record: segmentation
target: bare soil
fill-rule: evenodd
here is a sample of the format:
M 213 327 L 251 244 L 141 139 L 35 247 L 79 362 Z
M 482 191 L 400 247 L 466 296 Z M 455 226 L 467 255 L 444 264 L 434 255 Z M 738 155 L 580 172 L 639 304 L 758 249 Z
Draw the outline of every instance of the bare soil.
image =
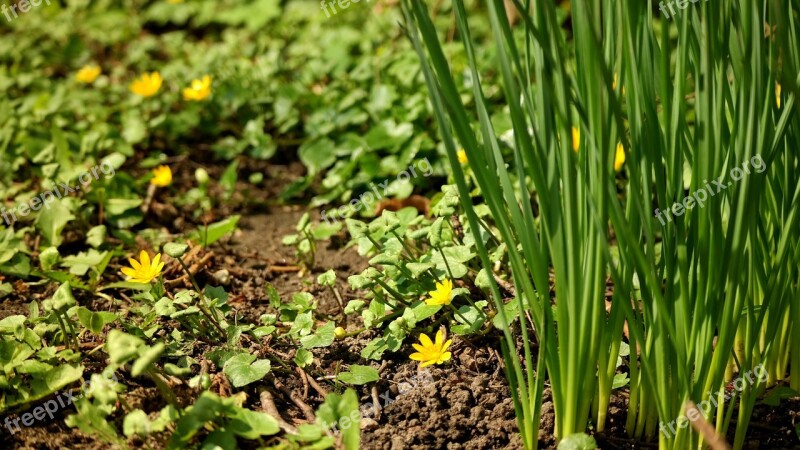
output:
M 493 334 L 475 339 L 454 338 L 452 363 L 429 369 L 434 381 L 402 392 L 400 387 L 417 375 L 417 364 L 408 359 L 411 348 L 400 354 L 387 354 L 381 363 L 365 361 L 358 355 L 372 336 L 368 331 L 360 336 L 337 341 L 330 347 L 314 350 L 314 364 L 306 372 L 328 390 L 335 389 L 325 378 L 333 376 L 347 364 L 370 364 L 379 370 L 381 378 L 374 386 L 357 386 L 361 404 L 379 403 L 379 412 L 362 424 L 362 448 L 370 450 L 431 449 L 521 449 L 513 404 L 503 371 L 499 342 Z M 216 219 L 233 212 L 243 214 L 239 231 L 230 239 L 214 245 L 212 263 L 198 274 L 201 281 L 216 284 L 223 280 L 230 295 L 229 302 L 246 321 L 256 323 L 261 314 L 271 312 L 264 284 L 270 282 L 285 299 L 299 291 L 311 292 L 318 300 L 320 314 L 337 314 L 339 306 L 333 294 L 315 283 L 315 276 L 331 268 L 336 270 L 339 291 L 346 301 L 360 296 L 348 288 L 347 277 L 364 269 L 367 263 L 353 248 L 347 248 L 344 233 L 319 246 L 315 265 L 310 273 L 299 276 L 293 249 L 280 244 L 283 236 L 291 233 L 304 210 L 302 206 L 276 206 L 262 199 L 274 198 L 281 189 L 277 188 L 297 177 L 297 166 L 246 166 L 246 170 L 262 170 L 268 174 L 265 186 L 258 189 L 243 186 L 224 210 L 213 213 Z M 46 419 L 11 435 L 6 428 L 0 428 L 0 448 L 27 449 L 105 449 L 108 444 L 65 425 L 62 419 L 73 410 L 69 407 L 59 411 L 53 420 Z M 800 419 L 800 400 L 783 402 L 778 408 L 757 405 L 749 430 L 746 448 L 790 449 L 800 447 L 795 428 Z M 265 385 L 272 391 L 283 418 L 298 425 L 308 419 L 286 393 L 293 392 L 313 409 L 323 401 L 322 394 L 309 387 L 302 373 L 274 372 L 276 383 L 267 380 L 248 387 L 248 402 L 255 410 L 260 407 L 257 389 Z M 612 398 L 607 431 L 596 436 L 601 449 L 657 448 L 657 444 L 634 442 L 627 437 L 624 428 L 627 395 L 624 388 Z M 129 390 L 123 395 L 125 408 L 141 408 L 148 412 L 160 409 L 166 404 L 154 387 L 143 379 L 123 379 Z M 46 298 L 55 285 L 23 285 L 0 303 L 0 318 L 13 314 L 26 314 L 28 302 Z M 540 430 L 540 448 L 554 448 L 554 416 L 548 388 L 545 393 Z M 251 351 L 263 355 L 271 353 L 289 362 L 294 356 L 295 349 L 283 343 L 269 341 L 252 344 Z M 189 211 L 165 211 L 163 225 L 177 232 L 190 226 Z M 210 364 L 216 390 L 223 395 L 231 393 L 230 387 Z M 197 164 L 187 160 L 184 168 L 176 172 L 176 179 L 188 182 Z M 192 404 L 192 391 L 186 386 L 179 385 L 174 387 L 181 403 Z M 165 433 L 145 442 L 151 448 L 163 448 L 169 436 Z M 209 346 L 199 343 L 193 350 L 195 358 L 202 359 Z M 133 448 L 143 447 L 145 443 L 132 438 L 129 443 Z M 90 299 L 78 299 L 83 304 L 101 306 Z M 122 414 L 116 414 L 115 418 L 121 430 Z M 210 167 L 211 174 L 222 169 Z

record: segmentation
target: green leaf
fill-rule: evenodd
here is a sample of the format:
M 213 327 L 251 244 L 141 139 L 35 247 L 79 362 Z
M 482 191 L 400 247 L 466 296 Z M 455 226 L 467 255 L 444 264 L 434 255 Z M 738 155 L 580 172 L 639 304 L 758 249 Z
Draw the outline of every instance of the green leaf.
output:
M 463 335 L 473 333 L 480 329 L 484 322 L 484 318 L 481 313 L 481 311 L 485 310 L 488 303 L 486 300 L 475 302 L 477 309 L 471 305 L 467 305 L 463 306 L 458 309 L 459 314 L 455 314 L 455 318 L 459 325 L 452 326 L 452 331 L 456 334 Z
M 101 268 L 106 267 L 103 263 L 106 258 L 109 254 L 109 252 L 100 252 L 95 249 L 90 249 L 86 252 L 82 252 L 76 255 L 64 257 L 61 266 L 69 268 L 69 272 L 74 275 L 83 276 L 91 269 L 95 269 L 95 271 L 99 273 Z
M 227 409 L 221 398 L 215 394 L 209 391 L 204 391 L 191 408 L 178 421 L 172 436 L 167 447 L 170 450 L 177 450 L 187 448 L 190 441 L 204 425 L 212 421 L 220 414 Z
M 233 386 L 238 388 L 262 379 L 270 370 L 270 361 L 265 359 L 255 361 L 257 356 L 247 353 L 242 353 L 234 356 L 227 360 L 223 367 L 223 372 L 227 375 Z
M 231 431 L 223 428 L 215 430 L 208 434 L 199 450 L 211 450 L 232 449 L 237 448 L 237 443 L 235 434 Z
M 334 332 L 335 328 L 335 323 L 332 321 L 328 321 L 324 326 L 320 327 L 311 335 L 301 338 L 301 343 L 305 349 L 320 347 L 326 347 L 332 344 L 335 338 Z
M 3 318 L 0 322 L 0 332 L 10 333 L 15 331 L 19 327 L 23 326 L 26 320 L 26 316 L 22 315 L 14 315 Z
M 598 448 L 595 440 L 593 437 L 583 433 L 576 433 L 568 436 L 561 440 L 558 446 L 558 450 L 593 450 Z
M 795 390 L 785 386 L 777 386 L 771 390 L 764 398 L 761 402 L 769 406 L 776 407 L 780 406 L 781 400 L 794 398 L 800 396 L 799 392 Z
M 353 240 L 364 238 L 368 230 L 367 226 L 364 222 L 349 218 L 345 220 L 346 225 L 351 236 Z
M 146 413 L 140 409 L 135 409 L 126 415 L 123 424 L 123 431 L 125 435 L 129 437 L 135 435 L 142 437 L 149 435 L 151 432 L 151 423 Z
M 411 309 L 413 312 L 416 322 L 419 322 L 434 315 L 437 312 L 442 309 L 442 305 L 428 305 L 423 301 L 419 301 L 414 304 Z
M 107 312 L 94 312 L 82 306 L 77 309 L 77 313 L 80 323 L 86 328 L 96 334 L 100 334 L 104 326 L 117 320 L 117 316 L 115 314 Z
M 336 272 L 332 269 L 318 276 L 317 283 L 322 286 L 335 286 L 336 277 L 335 273 Z
M 236 229 L 240 216 L 234 215 L 224 220 L 208 225 L 208 227 L 202 227 L 189 234 L 189 238 L 203 244 L 204 247 L 212 244 Z
M 332 165 L 336 160 L 335 152 L 336 146 L 334 142 L 326 137 L 318 140 L 307 141 L 298 148 L 298 156 L 302 163 L 307 167 L 310 174 L 316 174 Z
M 108 354 L 113 366 L 118 367 L 122 365 L 131 359 L 137 356 L 140 348 L 145 345 L 143 340 L 135 336 L 128 334 L 116 329 L 109 331 L 105 346 L 105 350 Z
M 408 263 L 405 267 L 409 270 L 414 278 L 417 279 L 424 273 L 429 270 L 434 268 L 434 265 L 430 263 L 423 263 L 414 262 Z
M 442 246 L 443 242 L 442 234 L 444 221 L 444 218 L 440 217 L 434 221 L 429 230 L 428 237 L 429 241 L 432 246 L 437 248 Z
M 135 144 L 141 142 L 147 135 L 147 127 L 138 110 L 134 109 L 129 111 L 122 115 L 122 136 L 125 141 L 130 144 Z
M 275 418 L 265 413 L 257 412 L 242 408 L 235 408 L 235 412 L 231 416 L 225 428 L 246 439 L 256 439 L 260 436 L 277 434 L 280 430 L 278 423 Z
M 225 192 L 224 197 L 228 200 L 232 194 L 235 190 L 238 177 L 238 160 L 233 160 L 227 167 L 220 178 L 219 184 L 223 187 Z
M 337 380 L 344 383 L 355 385 L 361 385 L 379 380 L 379 374 L 377 370 L 370 366 L 356 365 L 350 365 L 349 370 L 350 371 L 338 373 Z
M 49 204 L 50 207 L 40 211 L 35 223 L 37 228 L 50 246 L 57 247 L 62 243 L 63 239 L 61 234 L 65 226 L 75 218 L 71 210 L 67 205 L 67 199 L 59 199 Z
M 72 293 L 69 282 L 65 282 L 58 288 L 51 298 L 43 301 L 42 305 L 45 311 L 64 311 L 70 307 L 75 305 L 76 301 Z
M 624 373 L 619 373 L 621 374 L 615 374 L 612 383 L 612 389 L 617 389 L 627 385 L 630 380 L 628 377 L 628 375 Z
M 358 450 L 360 441 L 360 414 L 358 408 L 358 398 L 356 392 L 351 389 L 347 389 L 343 395 L 334 393 L 330 393 L 317 411 L 317 419 L 319 424 L 326 428 L 335 427 L 342 431 L 342 442 L 347 450 Z
M 175 258 L 179 258 L 183 256 L 188 250 L 188 245 L 179 243 L 170 242 L 170 243 L 165 244 L 163 249 L 166 254 L 171 257 Z
M 56 247 L 47 247 L 40 252 L 39 257 L 40 266 L 43 271 L 50 271 L 59 261 L 61 257 L 59 252 Z
M 294 358 L 294 362 L 300 367 L 305 367 L 313 362 L 313 355 L 310 351 L 303 348 L 299 348 L 296 353 Z
M 131 375 L 135 377 L 138 376 L 146 370 L 150 365 L 154 364 L 165 350 L 166 346 L 163 342 L 160 342 L 151 347 L 145 347 L 144 351 L 141 352 L 141 356 L 132 364 Z
M 105 242 L 107 230 L 105 225 L 99 225 L 94 227 L 93 227 L 87 232 L 86 239 L 86 243 L 96 249 Z
M 357 313 L 364 309 L 365 304 L 365 300 L 351 300 L 346 305 L 344 310 L 344 314 L 347 315 Z

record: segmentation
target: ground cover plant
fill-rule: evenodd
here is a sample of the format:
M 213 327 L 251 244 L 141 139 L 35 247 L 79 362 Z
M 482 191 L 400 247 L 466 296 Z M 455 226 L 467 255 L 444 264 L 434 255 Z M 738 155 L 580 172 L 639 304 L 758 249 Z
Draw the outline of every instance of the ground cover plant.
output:
M 0 288 L 0 441 L 10 448 L 346 448 L 791 448 L 800 446 L 800 277 L 798 152 L 799 2 L 727 0 L 718 2 L 587 1 L 455 1 L 103 0 L 0 4 Z

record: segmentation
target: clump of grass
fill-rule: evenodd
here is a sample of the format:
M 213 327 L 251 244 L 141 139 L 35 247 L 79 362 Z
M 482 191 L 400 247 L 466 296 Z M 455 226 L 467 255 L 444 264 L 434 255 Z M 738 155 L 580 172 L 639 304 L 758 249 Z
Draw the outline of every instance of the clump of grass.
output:
M 518 354 L 510 326 L 504 326 L 504 352 L 525 448 L 536 448 L 539 414 L 545 374 L 552 387 L 558 439 L 585 431 L 590 420 L 602 432 L 625 321 L 629 330 L 631 387 L 627 426 L 631 436 L 653 438 L 660 426 L 684 414 L 684 403 L 706 401 L 738 373 L 746 373 L 763 362 L 769 373 L 768 384 L 784 378 L 788 367 L 792 385 L 800 383 L 798 292 L 798 225 L 795 212 L 800 201 L 798 142 L 800 124 L 794 111 L 798 82 L 798 2 L 734 0 L 693 4 L 668 20 L 654 16 L 654 2 L 571 1 L 571 37 L 561 28 L 554 2 L 515 2 L 522 19 L 517 29 L 509 24 L 502 0 L 486 2 L 497 53 L 494 61 L 477 61 L 470 37 L 470 24 L 462 1 L 454 1 L 455 22 L 474 80 L 474 105 L 462 102 L 437 33 L 421 0 L 404 0 L 407 31 L 418 52 L 436 116 L 471 229 L 480 229 L 456 151 L 463 146 L 475 179 L 508 252 L 522 316 L 522 355 Z M 513 162 L 503 159 L 480 80 L 488 68 L 499 71 L 514 130 Z M 756 382 L 741 389 L 734 446 L 741 449 L 752 407 L 763 384 Z M 658 435 L 661 448 L 699 447 L 702 438 L 689 427 Z M 716 397 L 708 418 L 723 436 L 732 418 L 732 401 Z M 726 188 L 681 212 L 686 196 L 711 188 L 710 180 L 719 180 Z M 727 175 L 756 161 L 764 163 L 733 182 Z M 613 280 L 614 294 L 608 311 L 604 299 L 607 278 Z M 491 271 L 490 259 L 479 241 L 478 248 L 483 265 Z M 528 334 L 530 325 L 538 344 L 536 363 Z M 496 285 L 491 290 L 501 316 L 504 310 Z M 555 274 L 555 303 L 551 303 L 549 271 Z M 655 217 L 659 211 L 672 211 L 671 220 Z M 573 128 L 581 132 L 573 149 Z

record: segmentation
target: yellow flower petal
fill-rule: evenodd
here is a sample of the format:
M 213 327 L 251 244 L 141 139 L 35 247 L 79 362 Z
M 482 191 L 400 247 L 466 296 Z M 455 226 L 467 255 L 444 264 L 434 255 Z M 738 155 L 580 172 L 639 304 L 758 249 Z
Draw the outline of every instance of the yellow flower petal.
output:
M 440 364 L 451 359 L 452 353 L 445 350 L 452 344 L 452 340 L 444 341 L 447 333 L 444 329 L 439 329 L 435 336 L 435 342 L 431 342 L 430 338 L 425 334 L 420 334 L 419 338 L 420 344 L 411 344 L 418 351 L 408 356 L 412 360 L 421 362 L 420 367 L 424 367 L 433 364 Z
M 102 72 L 99 66 L 95 65 L 88 65 L 83 67 L 77 72 L 75 77 L 77 81 L 84 83 L 89 84 L 93 83 L 99 76 Z
M 130 267 L 124 267 L 120 269 L 129 281 L 146 284 L 151 282 L 158 277 L 159 277 L 164 266 L 160 253 L 156 254 L 151 262 L 149 255 L 145 250 L 141 250 L 139 261 L 129 258 Z
M 435 339 L 435 344 L 437 347 L 441 347 L 443 342 L 444 338 L 443 334 L 442 329 L 439 329 L 436 334 Z
M 575 127 L 572 127 L 572 143 L 573 149 L 576 153 L 579 151 L 580 143 L 580 129 Z
M 211 95 L 211 78 L 208 74 L 199 79 L 192 80 L 189 87 L 183 89 L 183 97 L 185 101 L 201 101 L 207 98 Z
M 172 182 L 173 177 L 172 174 L 171 169 L 167 166 L 162 165 L 155 168 L 152 172 L 153 177 L 150 181 L 151 184 L 160 187 L 164 187 L 169 186 Z
M 429 347 L 433 346 L 433 342 L 431 340 L 425 333 L 421 334 L 419 339 L 423 346 L 425 347 Z
M 452 343 L 452 340 L 447 340 L 441 348 L 441 351 L 443 351 L 447 350 Z
M 443 281 L 436 284 L 436 289 L 428 293 L 430 297 L 426 300 L 426 304 L 431 305 L 446 305 L 451 303 L 452 283 L 449 279 Z
M 159 72 L 155 71 L 150 73 L 144 73 L 138 78 L 131 83 L 130 90 L 135 94 L 145 97 L 150 97 L 156 94 L 160 90 L 163 80 Z
M 622 143 L 618 143 L 616 149 L 614 164 L 615 171 L 620 171 L 625 163 L 625 156 L 624 149 Z
M 145 268 L 149 268 L 151 265 L 151 261 L 149 255 L 145 250 L 141 250 L 139 259 L 144 269 Z

